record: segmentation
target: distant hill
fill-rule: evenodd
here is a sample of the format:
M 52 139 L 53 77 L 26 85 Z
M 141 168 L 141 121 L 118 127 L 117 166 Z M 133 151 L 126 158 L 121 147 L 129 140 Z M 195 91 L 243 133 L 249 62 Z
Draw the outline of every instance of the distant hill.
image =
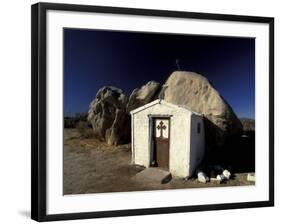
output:
M 243 130 L 247 132 L 248 131 L 255 131 L 255 120 L 250 118 L 239 118 L 243 126 Z

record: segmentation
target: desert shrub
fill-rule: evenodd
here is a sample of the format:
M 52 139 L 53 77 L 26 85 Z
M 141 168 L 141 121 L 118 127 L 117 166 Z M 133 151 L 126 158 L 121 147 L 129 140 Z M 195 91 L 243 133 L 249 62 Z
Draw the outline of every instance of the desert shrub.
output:
M 64 128 L 75 128 L 78 122 L 79 121 L 75 118 L 71 117 L 65 117 L 64 120 Z
M 90 126 L 89 122 L 85 121 L 78 121 L 76 125 L 76 128 L 80 134 L 81 137 L 85 138 L 89 138 L 93 137 L 93 131 L 91 127 Z
M 75 114 L 74 118 L 80 121 L 87 121 L 88 112 L 87 114 L 87 112 L 83 112 L 81 113 L 75 113 Z
M 80 121 L 87 122 L 87 114 L 88 116 L 87 112 L 82 112 L 84 113 L 77 113 L 73 116 L 65 116 L 64 119 L 64 128 L 76 128 L 77 126 Z M 89 126 L 90 128 L 90 123 Z

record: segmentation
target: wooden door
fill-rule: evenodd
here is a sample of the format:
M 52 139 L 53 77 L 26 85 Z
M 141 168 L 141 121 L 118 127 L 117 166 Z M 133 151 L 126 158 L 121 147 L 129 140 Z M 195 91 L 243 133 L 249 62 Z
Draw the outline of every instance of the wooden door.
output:
M 154 121 L 154 146 L 155 160 L 156 164 L 155 165 L 161 168 L 169 168 L 169 150 L 170 122 L 169 118 L 155 118 Z

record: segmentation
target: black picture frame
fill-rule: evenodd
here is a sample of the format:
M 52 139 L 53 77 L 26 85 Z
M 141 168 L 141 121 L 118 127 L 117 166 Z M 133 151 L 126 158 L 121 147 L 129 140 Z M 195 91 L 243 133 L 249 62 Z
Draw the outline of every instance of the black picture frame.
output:
M 231 15 L 174 11 L 170 11 L 130 8 L 109 7 L 66 4 L 42 3 L 32 5 L 31 23 L 32 27 L 32 43 L 31 56 L 32 62 L 31 66 L 32 78 L 32 112 L 31 116 L 32 124 L 32 138 L 31 173 L 32 177 L 31 184 L 31 218 L 37 221 L 46 221 L 79 219 L 109 217 L 156 214 L 214 210 L 262 207 L 274 206 L 274 18 L 249 16 Z M 269 24 L 269 122 L 269 201 L 264 201 L 203 205 L 189 206 L 167 207 L 123 210 L 61 214 L 54 214 L 50 215 L 46 214 L 46 130 L 47 126 L 46 117 L 46 39 L 46 12 L 49 10 L 57 10 L 83 12 L 94 12 L 131 15 L 156 16 L 180 18 L 187 18 L 211 20 L 215 20 L 249 22 Z

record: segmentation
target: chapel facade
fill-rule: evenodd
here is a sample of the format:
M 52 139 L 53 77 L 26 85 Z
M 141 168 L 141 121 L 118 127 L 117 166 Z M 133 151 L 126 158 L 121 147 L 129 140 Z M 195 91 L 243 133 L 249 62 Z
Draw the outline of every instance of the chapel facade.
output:
M 166 102 L 163 100 L 159 99 L 131 111 L 131 118 L 132 151 L 132 164 L 141 165 L 147 167 L 156 167 L 160 169 L 168 170 L 174 176 L 186 178 L 191 176 L 203 159 L 205 150 L 205 136 L 203 116 L 186 108 L 188 107 L 173 104 Z

